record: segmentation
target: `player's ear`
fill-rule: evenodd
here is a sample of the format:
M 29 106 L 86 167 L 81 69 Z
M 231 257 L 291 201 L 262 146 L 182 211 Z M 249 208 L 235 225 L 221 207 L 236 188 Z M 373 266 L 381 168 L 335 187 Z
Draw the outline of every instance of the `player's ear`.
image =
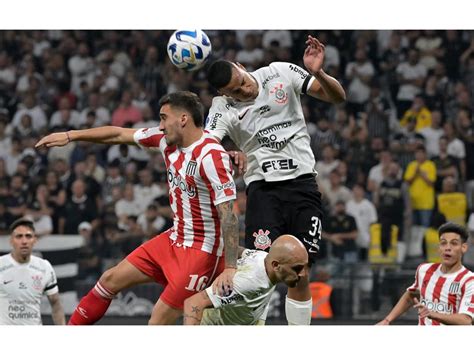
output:
M 467 252 L 468 248 L 468 244 L 467 242 L 463 242 L 461 247 L 462 251 L 463 254 Z
M 181 127 L 185 127 L 187 123 L 190 118 L 188 114 L 184 113 L 183 113 L 180 118 L 180 121 Z

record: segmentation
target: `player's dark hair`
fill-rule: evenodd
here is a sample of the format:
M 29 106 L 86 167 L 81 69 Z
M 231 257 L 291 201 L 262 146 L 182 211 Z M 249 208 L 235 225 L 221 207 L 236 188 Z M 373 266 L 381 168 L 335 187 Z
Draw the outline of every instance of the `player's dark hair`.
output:
M 463 243 L 466 243 L 468 239 L 469 235 L 466 229 L 462 226 L 458 224 L 452 222 L 448 222 L 442 225 L 441 225 L 439 229 L 438 230 L 439 237 L 446 233 L 454 233 L 459 235 Z
M 168 104 L 174 108 L 180 108 L 185 110 L 192 116 L 194 123 L 197 127 L 201 127 L 203 123 L 204 108 L 198 96 L 192 92 L 186 91 L 179 91 L 177 92 L 171 93 L 164 96 L 160 99 L 159 104 L 161 106 Z
M 233 63 L 229 61 L 223 60 L 219 60 L 212 63 L 209 67 L 207 74 L 207 80 L 214 88 L 218 90 L 228 85 L 231 80 L 232 75 Z
M 25 218 L 21 218 L 16 220 L 9 226 L 10 233 L 14 233 L 13 232 L 16 228 L 20 226 L 24 226 L 30 229 L 34 232 L 35 232 L 34 223 L 30 220 Z

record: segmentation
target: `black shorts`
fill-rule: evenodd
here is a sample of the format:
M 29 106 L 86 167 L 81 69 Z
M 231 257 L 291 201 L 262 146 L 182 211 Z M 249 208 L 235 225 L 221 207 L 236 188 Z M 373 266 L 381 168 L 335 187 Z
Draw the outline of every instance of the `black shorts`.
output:
M 247 206 L 245 220 L 246 225 L 245 232 L 245 248 L 266 250 L 271 246 L 271 242 L 283 234 L 291 234 L 298 238 L 305 246 L 308 252 L 310 265 L 314 260 L 320 244 L 322 227 L 321 222 L 322 213 L 321 208 L 321 197 L 314 175 L 308 174 L 293 179 L 279 182 L 256 181 L 249 184 L 247 191 Z

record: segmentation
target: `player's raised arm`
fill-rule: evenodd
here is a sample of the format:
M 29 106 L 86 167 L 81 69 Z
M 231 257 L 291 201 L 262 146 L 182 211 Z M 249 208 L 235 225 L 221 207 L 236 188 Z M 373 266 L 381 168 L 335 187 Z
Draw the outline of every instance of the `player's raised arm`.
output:
M 227 201 L 217 205 L 222 232 L 224 239 L 225 269 L 216 279 L 213 284 L 213 293 L 221 295 L 232 292 L 233 282 L 233 278 L 235 274 L 237 266 L 237 261 L 239 250 L 239 230 L 237 217 L 233 211 L 233 201 Z
M 307 47 L 304 53 L 303 59 L 306 69 L 316 78 L 313 82 L 308 90 L 308 94 L 324 101 L 336 104 L 343 102 L 346 98 L 345 92 L 341 84 L 336 79 L 324 72 L 322 68 L 324 60 L 325 49 L 323 44 L 321 43 L 315 38 L 309 35 L 306 43 Z
M 137 129 L 124 128 L 113 126 L 104 126 L 95 128 L 80 130 L 74 130 L 49 134 L 41 139 L 35 146 L 36 148 L 45 147 L 64 146 L 73 141 L 84 141 L 107 144 L 134 144 L 134 134 Z

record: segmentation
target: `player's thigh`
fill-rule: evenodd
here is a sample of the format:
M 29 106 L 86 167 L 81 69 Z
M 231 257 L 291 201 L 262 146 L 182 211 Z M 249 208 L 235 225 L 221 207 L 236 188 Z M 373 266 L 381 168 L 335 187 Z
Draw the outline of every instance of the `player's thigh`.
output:
M 146 283 L 154 281 L 151 277 L 145 274 L 137 268 L 126 259 L 123 259 L 119 264 L 104 272 L 100 279 L 100 283 L 109 290 L 114 293 L 117 293 L 126 288 L 134 286 L 139 284 Z
M 212 283 L 216 276 L 220 274 L 224 268 L 224 256 L 218 257 L 196 249 L 180 247 L 175 247 L 174 261 L 163 265 L 163 270 L 167 280 L 167 285 L 159 298 L 169 306 L 176 309 L 182 309 L 184 304 L 185 299 L 206 288 Z
M 182 314 L 182 309 L 177 309 L 172 307 L 164 302 L 160 298 L 155 305 L 148 323 L 150 325 L 174 325 L 178 319 Z
M 310 264 L 312 264 L 320 247 L 322 228 L 322 214 L 320 194 L 317 190 L 315 184 L 308 184 L 293 192 L 294 201 L 290 206 L 291 211 L 290 222 L 291 227 L 289 233 L 297 237 L 305 246 L 309 254 Z
M 285 221 L 281 209 L 281 203 L 278 198 L 278 192 L 259 182 L 250 184 L 247 194 L 247 203 L 245 221 L 245 247 L 251 249 L 267 250 L 271 245 L 272 241 L 285 232 Z

